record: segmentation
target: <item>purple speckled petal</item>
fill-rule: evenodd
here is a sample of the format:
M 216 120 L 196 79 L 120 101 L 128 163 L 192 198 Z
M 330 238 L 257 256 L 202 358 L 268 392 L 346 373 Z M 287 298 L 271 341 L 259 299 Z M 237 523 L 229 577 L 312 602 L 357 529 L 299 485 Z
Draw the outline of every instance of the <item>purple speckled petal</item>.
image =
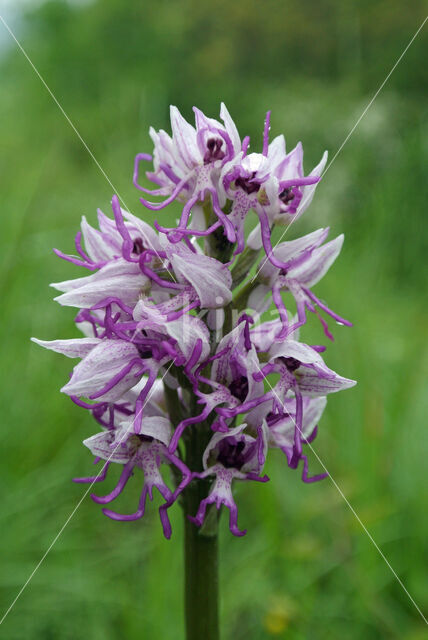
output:
M 272 358 L 281 358 L 279 357 L 293 358 L 305 364 L 314 364 L 323 365 L 324 362 L 320 354 L 308 345 L 296 341 L 291 339 L 286 339 L 282 341 L 276 341 L 271 348 L 269 352 Z
M 139 367 L 137 356 L 138 352 L 135 346 L 130 343 L 114 340 L 104 340 L 92 349 L 88 354 L 74 369 L 70 380 L 61 390 L 69 395 L 84 396 L 88 397 L 97 393 L 115 380 L 115 388 L 112 393 L 105 392 L 104 400 L 114 400 L 118 398 L 126 391 L 136 384 L 135 374 Z
M 97 338 L 82 338 L 63 340 L 44 341 L 36 338 L 31 338 L 32 341 L 40 346 L 64 355 L 70 358 L 84 358 L 95 347 L 102 342 Z
M 311 203 L 315 193 L 316 188 L 318 183 L 314 183 L 303 188 L 303 192 L 301 201 L 300 201 L 297 213 L 299 216 L 303 214 L 306 209 L 308 208 Z M 323 173 L 328 157 L 327 151 L 325 151 L 319 163 L 311 172 L 309 176 L 321 177 Z
M 232 142 L 235 153 L 238 154 L 240 150 L 241 145 L 239 133 L 237 128 L 226 107 L 222 101 L 220 111 L 220 116 L 225 124 L 226 130 L 228 133 Z
M 206 256 L 194 254 L 190 252 L 186 255 L 171 254 L 171 260 L 175 273 L 192 285 L 197 293 L 202 307 L 207 308 L 217 308 L 225 306 L 231 301 L 232 295 L 230 290 L 231 282 L 231 275 L 229 270 L 221 263 L 213 258 Z
M 111 297 L 120 298 L 124 304 L 133 305 L 137 302 L 139 294 L 148 286 L 149 280 L 140 270 L 138 263 L 129 263 L 121 258 L 107 264 L 90 276 L 53 284 L 54 287 L 66 292 L 54 299 L 62 305 L 84 308 L 92 308 L 104 299 Z
M 325 274 L 336 259 L 340 252 L 344 241 L 344 235 L 342 234 L 333 240 L 320 247 L 314 249 L 308 259 L 295 266 L 291 266 L 287 274 L 289 278 L 296 280 L 307 287 L 313 287 Z
M 333 372 L 334 376 L 333 378 L 328 378 L 320 377 L 319 373 L 310 369 L 302 368 L 300 371 L 299 384 L 299 388 L 302 393 L 311 397 L 322 396 L 352 387 L 356 384 L 356 381 L 345 378 Z
M 177 146 L 178 153 L 181 159 L 188 168 L 192 169 L 196 164 L 202 160 L 201 155 L 196 142 L 196 129 L 186 121 L 175 106 L 171 106 L 170 111 L 172 134 L 173 132 L 173 139 Z
M 83 444 L 88 447 L 92 454 L 98 458 L 111 462 L 125 464 L 129 461 L 130 457 L 129 449 L 125 440 L 116 443 L 114 440 L 114 436 L 111 431 L 103 431 L 92 436 L 84 440 Z
M 92 262 L 96 264 L 105 262 L 121 255 L 120 243 L 112 241 L 109 234 L 105 234 L 89 225 L 84 215 L 81 224 L 81 230 L 84 243 L 87 253 Z
M 283 242 L 277 245 L 274 250 L 274 254 L 279 260 L 290 268 L 292 266 L 297 266 L 309 258 L 316 247 L 323 243 L 328 235 L 329 228 L 322 228 L 295 240 Z M 269 280 L 278 276 L 277 268 L 269 262 L 263 259 L 262 266 L 259 271 L 260 277 Z

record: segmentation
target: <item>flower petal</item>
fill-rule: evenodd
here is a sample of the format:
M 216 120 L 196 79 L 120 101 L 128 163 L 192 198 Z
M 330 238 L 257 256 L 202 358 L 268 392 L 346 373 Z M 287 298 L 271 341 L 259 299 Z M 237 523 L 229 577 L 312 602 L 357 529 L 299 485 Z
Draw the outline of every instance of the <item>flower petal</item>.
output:
M 196 143 L 196 129 L 186 121 L 175 106 L 171 106 L 170 111 L 171 125 L 173 136 L 173 142 L 174 142 L 179 156 L 187 167 L 189 169 L 194 168 L 202 159 Z
M 309 206 L 311 203 L 315 193 L 315 191 L 319 183 L 319 182 L 313 184 L 304 186 L 302 190 L 303 196 L 298 208 L 296 214 L 300 216 Z M 328 158 L 328 153 L 329 152 L 325 151 L 319 163 L 311 172 L 308 176 L 313 176 L 320 177 L 322 174 Z
M 113 434 L 109 431 L 104 431 L 96 434 L 84 440 L 83 444 L 90 450 L 93 455 L 102 459 L 118 463 L 126 464 L 129 460 L 131 456 L 127 445 L 123 446 L 118 442 L 112 446 L 113 440 Z
M 330 370 L 329 370 L 333 377 L 321 377 L 317 371 L 316 371 L 302 367 L 298 369 L 299 378 L 298 382 L 300 391 L 304 394 L 312 397 L 319 396 L 324 396 L 330 393 L 337 392 L 352 387 L 356 384 L 356 381 L 349 379 L 343 377 Z
M 53 288 L 66 292 L 54 299 L 62 305 L 83 308 L 90 308 L 107 298 L 112 297 L 119 298 L 124 304 L 132 305 L 137 302 L 139 294 L 147 288 L 149 280 L 141 271 L 137 263 L 131 263 L 119 258 L 105 265 L 98 271 L 90 276 L 52 284 Z
M 289 339 L 282 342 L 275 342 L 269 352 L 272 358 L 289 357 L 296 359 L 305 364 L 316 364 L 325 366 L 322 358 L 311 346 Z
M 43 347 L 62 354 L 70 358 L 83 358 L 95 347 L 102 341 L 98 338 L 92 338 L 90 337 L 64 340 L 45 341 L 32 337 L 31 340 L 35 343 Z
M 293 261 L 300 263 L 301 260 L 304 260 L 305 256 L 310 257 L 312 251 L 325 240 L 329 232 L 329 228 L 321 228 L 315 231 L 295 240 L 283 242 L 277 245 L 274 250 L 274 256 L 282 262 L 287 263 Z M 273 265 L 270 261 L 264 261 L 259 273 L 261 278 L 270 279 L 277 276 L 279 269 Z M 290 271 L 294 268 L 291 265 Z M 307 262 L 302 263 L 307 265 Z
M 126 391 L 132 388 L 137 382 L 135 374 L 140 366 L 137 361 L 138 351 L 133 344 L 117 340 L 104 339 L 74 368 L 71 380 L 60 390 L 68 395 L 72 395 L 89 397 L 103 389 L 107 385 L 117 379 L 117 384 L 113 384 L 113 388 L 104 394 L 99 400 L 116 400 Z M 134 359 L 135 363 L 123 377 L 119 377 L 124 369 L 131 364 Z
M 309 259 L 295 268 L 291 267 L 287 274 L 287 278 L 293 279 L 306 286 L 311 287 L 317 283 L 325 274 L 338 256 L 342 247 L 344 239 L 344 235 L 342 234 L 333 240 L 313 251 Z
M 154 416 L 146 416 L 141 420 L 141 427 L 139 431 L 139 435 L 147 436 L 156 440 L 167 446 L 170 442 L 172 431 L 171 425 L 169 419 L 158 415 Z M 126 434 L 135 435 L 134 426 L 134 417 L 119 421 L 120 429 L 122 433 L 116 436 L 116 440 L 126 440 Z M 146 414 L 146 408 L 144 410 Z
M 237 128 L 226 107 L 222 101 L 220 111 L 220 115 L 225 125 L 226 130 L 230 137 L 235 153 L 238 154 L 241 149 L 241 142 L 239 134 Z
M 81 229 L 86 251 L 90 259 L 97 263 L 112 259 L 121 255 L 121 247 L 120 236 L 117 232 L 116 244 L 111 242 L 110 234 L 107 236 L 98 230 L 89 225 L 84 215 L 81 222 Z
M 213 258 L 207 256 L 194 254 L 190 252 L 186 256 L 175 254 L 171 254 L 171 261 L 175 272 L 177 276 L 187 281 L 193 286 L 197 293 L 202 307 L 207 308 L 218 308 L 226 306 L 232 300 L 232 294 L 230 289 L 232 280 L 230 272 L 228 268 L 220 262 Z

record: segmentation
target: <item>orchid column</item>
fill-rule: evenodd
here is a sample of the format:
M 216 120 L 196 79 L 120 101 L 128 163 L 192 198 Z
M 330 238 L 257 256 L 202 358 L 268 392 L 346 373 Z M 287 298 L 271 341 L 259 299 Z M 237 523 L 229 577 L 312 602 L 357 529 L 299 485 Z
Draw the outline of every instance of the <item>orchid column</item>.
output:
M 242 537 L 234 494 L 237 481 L 268 482 L 263 470 L 269 450 L 280 449 L 289 468 L 301 468 L 303 482 L 319 481 L 324 475 L 309 476 L 305 446 L 315 438 L 327 395 L 356 384 L 327 368 L 321 354 L 327 347 L 300 342 L 299 333 L 311 312 L 320 319 L 327 339 L 333 339 L 326 317 L 350 326 L 311 291 L 340 253 L 343 235 L 327 242 L 328 228 L 272 247 L 271 234 L 274 225 L 288 224 L 309 206 L 326 161 L 326 155 L 308 176 L 304 176 L 301 144 L 287 154 L 283 135 L 269 143 L 269 113 L 266 118 L 261 153 L 248 153 L 249 137 L 242 140 L 224 104 L 220 112 L 222 122 L 211 119 L 195 108 L 195 127 L 186 122 L 175 107 L 171 108 L 172 137 L 164 131 L 149 130 L 154 144 L 154 155 L 137 154 L 134 170 L 134 185 L 143 192 L 164 199 L 157 203 L 141 198 L 148 210 L 162 210 L 176 200 L 183 206 L 177 227 L 170 229 L 155 222 L 156 231 L 137 217 L 123 210 L 116 195 L 112 200 L 112 218 L 98 211 L 98 229 L 83 220 L 75 241 L 77 256 L 55 252 L 61 257 L 86 269 L 86 276 L 52 285 L 59 290 L 58 303 L 78 308 L 75 320 L 84 337 L 46 342 L 34 339 L 36 343 L 72 358 L 81 358 L 62 390 L 80 407 L 90 411 L 102 430 L 83 441 L 99 466 L 95 476 L 74 479 L 92 485 L 104 481 L 113 462 L 122 468 L 118 484 L 105 495 L 92 494 L 93 501 L 106 506 L 118 498 L 132 477 L 131 485 L 143 480 L 135 513 L 124 514 L 103 506 L 103 514 L 119 522 L 141 519 L 155 487 L 164 500 L 159 510 L 164 536 L 171 537 L 169 510 L 178 501 L 185 516 L 185 587 L 187 640 L 218 639 L 217 531 L 221 506 L 228 510 L 230 532 Z M 139 183 L 141 162 L 153 162 L 153 169 L 145 175 L 158 186 L 152 192 Z M 255 221 L 247 239 L 245 233 L 254 215 Z

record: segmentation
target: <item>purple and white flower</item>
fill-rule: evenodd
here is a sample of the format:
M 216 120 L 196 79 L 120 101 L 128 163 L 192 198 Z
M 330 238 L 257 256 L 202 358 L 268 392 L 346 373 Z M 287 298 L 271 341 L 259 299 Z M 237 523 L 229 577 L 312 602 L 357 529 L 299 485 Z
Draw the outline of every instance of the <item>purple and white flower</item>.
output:
M 257 280 L 260 284 L 251 293 L 248 303 L 250 307 L 256 310 L 263 307 L 263 301 L 267 295 L 271 295 L 279 313 L 284 322 L 285 333 L 294 331 L 306 323 L 306 309 L 316 314 L 316 305 L 338 323 L 348 326 L 353 326 L 350 322 L 335 313 L 312 292 L 311 288 L 321 280 L 338 256 L 342 247 L 344 238 L 343 234 L 333 240 L 323 244 L 329 233 L 329 228 L 317 230 L 299 239 L 280 243 L 274 250 L 274 255 L 284 266 L 280 269 L 267 260 L 263 262 L 257 275 Z M 288 326 L 284 303 L 280 292 L 286 290 L 292 294 L 297 307 L 298 323 Z M 333 338 L 323 317 L 318 316 L 323 326 L 326 337 Z
M 176 107 L 171 106 L 171 118 L 172 138 L 163 130 L 157 132 L 151 127 L 150 134 L 155 146 L 153 155 L 154 171 L 146 173 L 149 179 L 159 185 L 158 189 L 151 191 L 141 186 L 138 181 L 139 162 L 152 159 L 146 154 L 137 154 L 134 170 L 134 185 L 141 190 L 155 196 L 168 196 L 161 204 L 155 204 L 141 197 L 141 202 L 151 210 L 161 210 L 177 198 L 185 202 L 178 227 L 174 232 L 174 236 L 180 238 L 180 231 L 186 229 L 192 209 L 198 203 L 203 203 L 206 197 L 210 197 L 214 210 L 221 221 L 227 226 L 228 222 L 222 210 L 225 202 L 219 199 L 218 183 L 222 166 L 236 156 L 241 150 L 241 143 L 237 128 L 222 102 L 220 114 L 224 124 L 207 117 L 195 106 L 195 128 L 187 122 Z M 207 235 L 221 224 L 218 223 L 208 230 L 203 230 L 203 234 Z M 233 230 L 229 226 L 229 233 L 233 234 Z
M 256 438 L 242 432 L 247 425 L 243 424 L 232 429 L 226 434 L 217 433 L 213 435 L 203 455 L 203 461 L 204 471 L 200 473 L 194 473 L 194 477 L 202 479 L 211 476 L 216 478 L 209 494 L 200 504 L 197 514 L 188 518 L 198 526 L 202 525 L 205 518 L 206 510 L 209 504 L 215 504 L 218 510 L 223 503 L 230 511 L 229 524 L 230 531 L 236 536 L 243 536 L 247 532 L 239 529 L 237 524 L 238 510 L 232 494 L 232 484 L 234 480 L 253 480 L 261 482 L 265 482 L 270 479 L 266 476 L 261 476 L 266 458 L 267 448 L 266 428 L 262 428 Z
M 276 264 L 272 251 L 270 236 L 270 229 L 273 224 L 290 222 L 286 214 L 293 216 L 302 214 L 310 204 L 327 159 L 326 152 L 320 162 L 307 177 L 303 174 L 303 150 L 300 142 L 290 153 L 286 154 L 284 136 L 278 136 L 269 144 L 268 138 L 270 122 L 270 113 L 268 113 L 265 123 L 263 153 L 241 154 L 226 164 L 222 171 L 220 183 L 226 195 L 233 203 L 231 212 L 229 216 L 235 227 L 237 239 L 237 254 L 244 249 L 244 222 L 248 212 L 253 209 L 259 217 L 259 223 L 249 235 L 248 246 L 257 249 L 263 245 L 269 260 Z
M 167 507 L 172 504 L 191 479 L 191 473 L 178 457 L 168 451 L 168 447 L 171 431 L 170 422 L 164 417 L 147 417 L 142 420 L 140 432 L 136 435 L 133 429 L 132 421 L 123 421 L 117 430 L 105 430 L 83 441 L 85 445 L 97 459 L 123 464 L 123 469 L 116 487 L 108 494 L 102 497 L 91 494 L 92 499 L 99 504 L 108 504 L 118 497 L 133 474 L 135 468 L 140 468 L 145 476 L 137 511 L 131 514 L 120 514 L 104 507 L 103 513 L 113 519 L 123 521 L 137 520 L 144 515 L 147 495 L 152 501 L 153 497 L 153 489 L 156 488 L 164 499 L 165 503 L 159 510 L 165 536 L 169 538 L 171 534 L 171 527 L 167 513 Z M 182 480 L 173 492 L 167 485 L 160 472 L 161 464 L 174 465 L 182 475 Z

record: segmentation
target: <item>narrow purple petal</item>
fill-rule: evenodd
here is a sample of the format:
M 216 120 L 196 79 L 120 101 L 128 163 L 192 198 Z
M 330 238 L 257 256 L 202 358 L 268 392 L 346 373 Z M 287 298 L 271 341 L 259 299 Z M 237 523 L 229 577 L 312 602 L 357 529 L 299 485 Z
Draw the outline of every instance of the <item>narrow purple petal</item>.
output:
M 133 183 L 136 188 L 140 190 L 145 190 L 138 184 L 139 165 L 141 161 L 148 161 L 148 162 L 152 161 L 152 156 L 148 154 L 144 153 L 138 153 L 135 158 L 134 165 L 133 179 Z
M 112 501 L 122 492 L 128 481 L 133 472 L 134 464 L 133 460 L 130 460 L 124 467 L 118 482 L 116 486 L 110 493 L 105 496 L 96 496 L 95 494 L 91 494 L 91 498 L 98 504 L 106 504 Z

